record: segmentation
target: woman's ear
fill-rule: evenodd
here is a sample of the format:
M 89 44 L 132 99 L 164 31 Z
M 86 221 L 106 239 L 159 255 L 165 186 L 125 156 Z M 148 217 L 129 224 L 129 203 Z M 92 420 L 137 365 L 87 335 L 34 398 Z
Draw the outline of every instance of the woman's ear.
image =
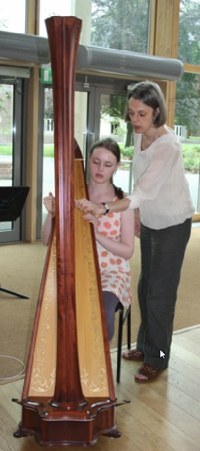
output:
M 159 116 L 160 112 L 160 110 L 158 106 L 155 111 L 153 113 L 153 123 L 157 122 L 156 121 L 156 118 Z
M 158 106 L 154 112 L 154 118 L 156 119 L 160 113 L 160 109 Z

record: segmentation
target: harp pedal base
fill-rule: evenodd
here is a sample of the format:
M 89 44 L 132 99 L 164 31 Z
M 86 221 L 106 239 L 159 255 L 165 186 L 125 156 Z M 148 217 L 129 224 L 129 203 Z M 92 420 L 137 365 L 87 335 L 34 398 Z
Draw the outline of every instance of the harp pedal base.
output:
M 72 445 L 81 446 L 87 446 L 95 444 L 101 435 L 113 438 L 118 438 L 122 435 L 117 429 L 117 425 L 114 419 L 114 407 L 104 408 L 95 411 L 86 410 L 69 412 L 56 410 L 48 412 L 48 414 L 42 414 L 40 409 L 34 409 L 27 406 L 22 406 L 23 412 L 22 416 L 23 420 L 20 422 L 18 430 L 13 434 L 15 438 L 27 437 L 33 435 L 36 441 L 39 445 L 50 446 L 68 446 Z

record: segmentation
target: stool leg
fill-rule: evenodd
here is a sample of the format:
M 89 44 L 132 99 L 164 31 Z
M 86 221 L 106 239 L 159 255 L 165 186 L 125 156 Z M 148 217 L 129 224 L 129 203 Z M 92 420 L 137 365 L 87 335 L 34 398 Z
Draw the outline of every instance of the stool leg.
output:
M 122 341 L 122 337 L 123 319 L 123 310 L 120 309 L 119 312 L 119 317 L 118 334 L 118 340 L 117 357 L 117 383 L 121 382 L 120 381 L 120 377 L 121 363 L 121 355 Z
M 131 308 L 129 308 L 129 311 L 127 319 L 127 346 L 130 351 L 131 347 Z

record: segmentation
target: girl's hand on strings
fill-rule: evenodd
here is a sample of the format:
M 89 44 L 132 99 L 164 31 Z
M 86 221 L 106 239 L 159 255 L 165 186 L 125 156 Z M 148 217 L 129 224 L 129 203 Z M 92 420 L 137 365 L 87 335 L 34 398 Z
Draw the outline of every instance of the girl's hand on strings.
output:
M 88 222 L 92 224 L 93 224 L 94 228 L 94 230 L 95 234 L 96 234 L 98 230 L 97 231 L 98 225 L 98 217 L 95 216 L 90 213 L 88 213 L 82 217 Z
M 49 192 L 49 196 L 45 197 L 43 201 L 44 204 L 47 210 L 52 216 L 53 218 L 55 215 L 55 198 L 51 192 Z

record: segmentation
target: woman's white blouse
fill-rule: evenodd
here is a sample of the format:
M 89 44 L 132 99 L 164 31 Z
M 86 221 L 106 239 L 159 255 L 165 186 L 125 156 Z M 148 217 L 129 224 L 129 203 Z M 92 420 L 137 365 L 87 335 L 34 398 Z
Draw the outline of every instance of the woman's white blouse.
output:
M 175 225 L 182 223 L 188 218 L 192 217 L 195 211 L 190 195 L 188 182 L 185 176 L 184 169 L 181 144 L 178 137 L 174 134 L 173 130 L 166 126 L 168 133 L 163 135 L 157 139 L 145 150 L 141 151 L 141 144 L 142 134 L 134 134 L 134 148 L 133 169 L 134 189 L 133 194 L 127 196 L 131 201 L 129 209 L 140 208 L 140 218 L 142 223 L 149 228 L 160 229 Z

